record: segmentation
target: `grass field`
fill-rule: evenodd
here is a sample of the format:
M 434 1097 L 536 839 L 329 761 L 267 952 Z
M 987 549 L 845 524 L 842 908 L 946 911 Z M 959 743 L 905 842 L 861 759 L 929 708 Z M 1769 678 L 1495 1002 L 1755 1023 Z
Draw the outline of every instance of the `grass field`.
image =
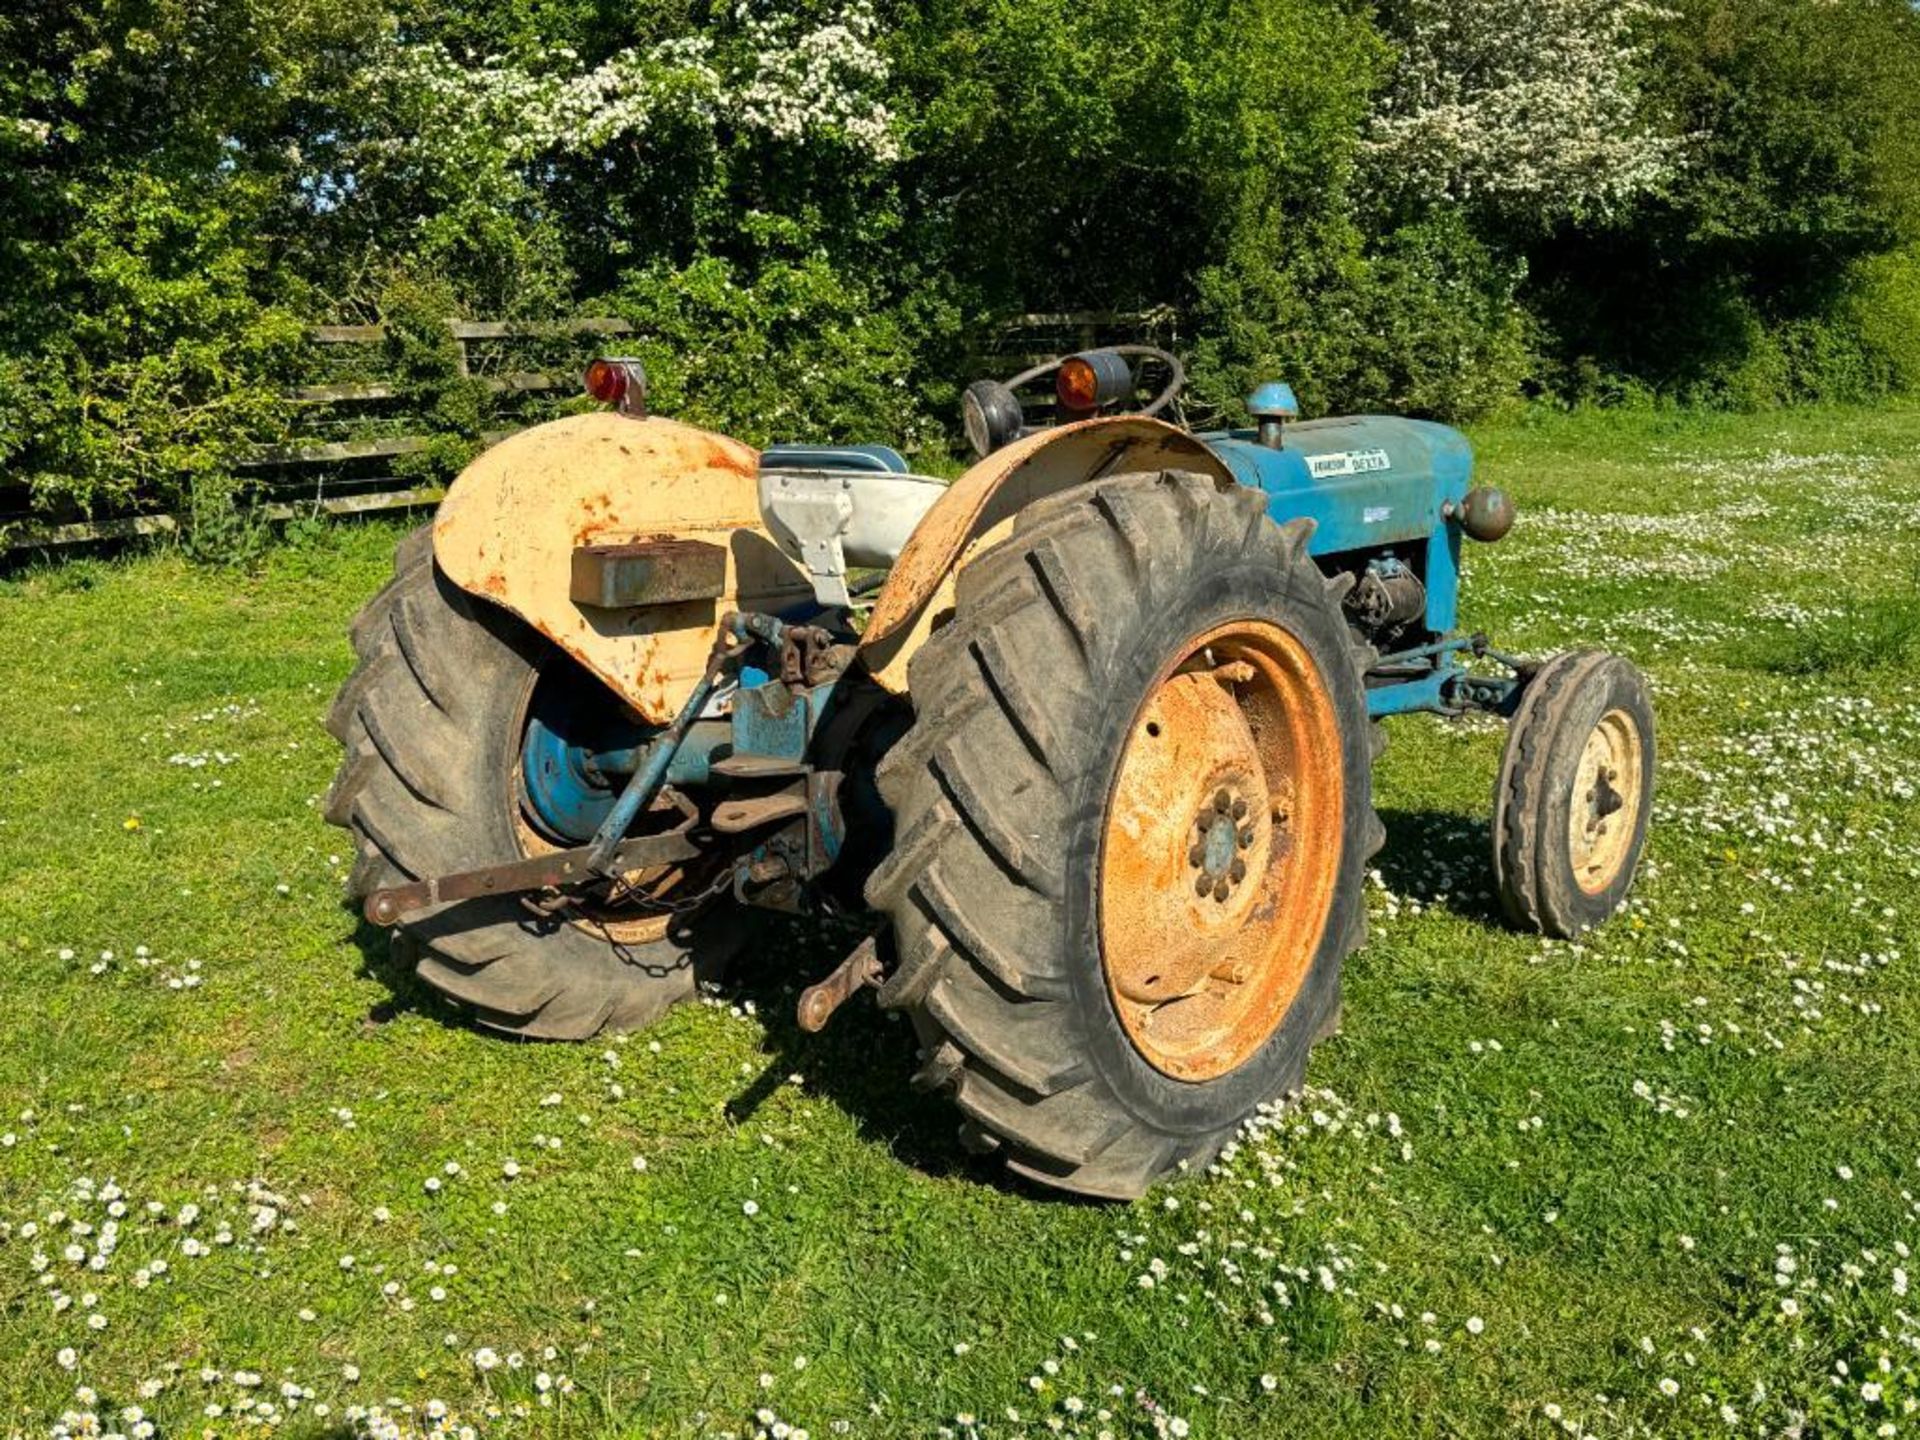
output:
M 0 1434 L 407 1433 L 777 1436 L 1920 1435 L 1920 1202 L 1920 1006 L 1913 999 L 1920 860 L 1920 413 L 1809 413 L 1757 418 L 1581 418 L 1478 434 L 1483 473 L 1522 502 L 1514 536 L 1469 556 L 1465 618 L 1517 650 L 1604 642 L 1647 667 L 1659 705 L 1663 789 L 1637 900 L 1586 944 L 1542 943 L 1501 928 L 1488 895 L 1486 814 L 1500 731 L 1490 723 L 1399 722 L 1377 783 L 1391 838 L 1378 863 L 1372 944 L 1349 964 L 1344 1032 L 1315 1053 L 1306 1103 L 1258 1125 L 1219 1167 L 1124 1208 L 1064 1202 L 1004 1184 L 958 1149 L 948 1106 L 909 1094 L 910 1040 L 859 1000 L 820 1038 L 797 1032 L 791 1003 L 834 953 L 796 933 L 766 944 L 727 993 L 631 1040 L 566 1049 L 490 1039 L 392 968 L 340 897 L 346 839 L 318 816 L 337 753 L 320 720 L 347 667 L 346 619 L 385 577 L 397 530 L 361 525 L 273 553 L 255 577 L 196 568 L 168 555 L 34 569 L 0 583 Z

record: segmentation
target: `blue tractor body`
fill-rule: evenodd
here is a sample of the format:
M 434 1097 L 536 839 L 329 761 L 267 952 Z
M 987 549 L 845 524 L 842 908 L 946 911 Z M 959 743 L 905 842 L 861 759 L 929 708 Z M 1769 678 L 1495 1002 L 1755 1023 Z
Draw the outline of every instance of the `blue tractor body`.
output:
M 1276 524 L 1307 518 L 1315 525 L 1308 550 L 1328 573 L 1349 572 L 1358 597 L 1375 596 L 1380 609 L 1353 617 L 1384 653 L 1368 688 L 1368 709 L 1375 718 L 1418 711 L 1451 714 L 1470 708 L 1504 710 L 1514 687 L 1506 678 L 1469 676 L 1458 657 L 1486 647 L 1479 638 L 1451 636 L 1457 624 L 1461 548 L 1467 531 L 1473 460 L 1467 437 L 1444 424 L 1392 416 L 1341 416 L 1290 424 L 1269 413 L 1260 427 L 1197 433 L 1241 484 L 1264 493 Z M 613 807 L 611 787 L 635 771 L 661 730 L 646 726 L 585 742 L 538 729 L 524 759 L 526 791 L 555 835 L 582 841 L 600 831 Z M 797 705 L 765 703 L 788 694 L 779 677 L 749 665 L 742 670 L 728 719 L 703 721 L 676 745 L 667 780 L 705 785 L 715 755 L 740 755 L 798 764 L 804 759 L 832 688 Z M 763 452 L 762 469 L 905 475 L 909 468 L 898 452 L 883 444 L 824 445 L 782 444 Z M 1277 390 L 1291 413 L 1291 397 L 1285 386 L 1267 386 L 1251 398 L 1250 409 L 1260 415 L 1262 398 Z M 819 612 L 809 604 L 779 618 L 805 625 Z M 837 852 L 840 837 L 828 826 L 820 840 Z
M 1243 483 L 1266 493 L 1276 522 L 1307 518 L 1316 523 L 1309 549 L 1316 557 L 1391 555 L 1415 569 L 1426 591 L 1426 628 L 1433 633 L 1451 630 L 1457 622 L 1458 570 L 1462 528 L 1450 518 L 1469 493 L 1473 454 L 1464 434 L 1439 423 L 1384 416 L 1330 417 L 1287 426 L 1278 447 L 1262 444 L 1251 430 L 1202 434 Z

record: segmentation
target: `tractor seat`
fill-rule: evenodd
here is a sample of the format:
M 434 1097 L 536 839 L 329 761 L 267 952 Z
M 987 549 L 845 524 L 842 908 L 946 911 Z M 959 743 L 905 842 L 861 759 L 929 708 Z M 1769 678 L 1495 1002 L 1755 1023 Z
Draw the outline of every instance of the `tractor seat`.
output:
M 869 444 L 842 446 L 778 443 L 761 452 L 760 465 L 761 470 L 832 470 L 903 475 L 909 473 L 907 462 L 894 448 L 881 444 Z

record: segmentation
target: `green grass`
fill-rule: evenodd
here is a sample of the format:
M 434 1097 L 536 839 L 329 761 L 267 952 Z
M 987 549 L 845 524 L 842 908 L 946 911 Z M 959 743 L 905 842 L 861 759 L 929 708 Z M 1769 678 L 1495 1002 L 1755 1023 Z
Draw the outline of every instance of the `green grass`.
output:
M 1248 1138 L 1215 1175 L 1188 1178 L 1129 1208 L 1067 1203 L 1004 1184 L 959 1151 L 946 1105 L 907 1093 L 909 1040 L 860 1000 L 820 1038 L 798 1033 L 790 1007 L 834 952 L 797 931 L 766 944 L 728 994 L 627 1042 L 562 1049 L 492 1039 L 391 969 L 339 898 L 345 842 L 317 813 L 336 755 L 319 722 L 348 665 L 345 621 L 384 578 L 396 530 L 345 528 L 240 578 L 161 555 L 27 571 L 0 584 L 0 1433 L 42 1433 L 71 1408 L 131 1434 L 135 1405 L 165 1434 L 355 1431 L 367 1406 L 423 1430 L 436 1400 L 487 1434 L 752 1435 L 778 1421 L 819 1436 L 1007 1435 L 1866 1434 L 1913 1431 L 1919 1296 L 1901 1296 L 1920 1236 L 1920 1013 L 1910 1001 L 1920 856 L 1920 698 L 1905 630 L 1920 546 L 1920 413 L 1813 412 L 1769 417 L 1579 416 L 1478 434 L 1484 474 L 1522 502 L 1513 537 L 1469 556 L 1465 620 L 1521 651 L 1605 642 L 1648 668 L 1659 704 L 1663 782 L 1647 869 L 1631 909 L 1582 946 L 1540 942 L 1500 927 L 1487 890 L 1486 811 L 1500 732 L 1486 723 L 1399 722 L 1377 783 L 1390 834 L 1373 900 L 1373 943 L 1348 967 L 1345 1032 L 1315 1053 L 1307 1102 Z M 126 1208 L 105 1268 L 90 1270 L 111 1205 Z

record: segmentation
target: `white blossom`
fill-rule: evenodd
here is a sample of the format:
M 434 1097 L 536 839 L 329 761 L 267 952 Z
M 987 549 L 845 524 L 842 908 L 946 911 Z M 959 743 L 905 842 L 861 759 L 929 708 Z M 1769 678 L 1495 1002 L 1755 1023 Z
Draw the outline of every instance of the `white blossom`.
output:
M 718 131 L 727 126 L 782 142 L 834 141 L 884 164 L 898 157 L 894 114 L 882 98 L 891 70 L 877 44 L 878 24 L 868 0 L 856 0 L 812 23 L 787 14 L 758 15 L 744 4 L 712 34 L 680 37 L 618 51 L 591 68 L 580 68 L 573 50 L 553 47 L 466 63 L 439 42 L 411 42 L 389 34 L 374 61 L 355 76 L 359 104 L 409 122 L 349 148 L 348 161 L 360 172 L 417 164 L 436 169 L 468 168 L 485 155 L 521 168 L 557 154 L 599 154 L 615 144 L 639 144 L 668 124 Z
M 1677 164 L 1679 140 L 1656 132 L 1642 117 L 1638 75 L 1642 60 L 1641 27 L 1664 16 L 1644 0 L 1390 0 L 1381 10 L 1382 25 L 1400 45 L 1400 58 L 1362 147 L 1375 188 L 1428 201 L 1476 201 L 1512 207 L 1540 217 L 1606 215 L 1665 181 Z

